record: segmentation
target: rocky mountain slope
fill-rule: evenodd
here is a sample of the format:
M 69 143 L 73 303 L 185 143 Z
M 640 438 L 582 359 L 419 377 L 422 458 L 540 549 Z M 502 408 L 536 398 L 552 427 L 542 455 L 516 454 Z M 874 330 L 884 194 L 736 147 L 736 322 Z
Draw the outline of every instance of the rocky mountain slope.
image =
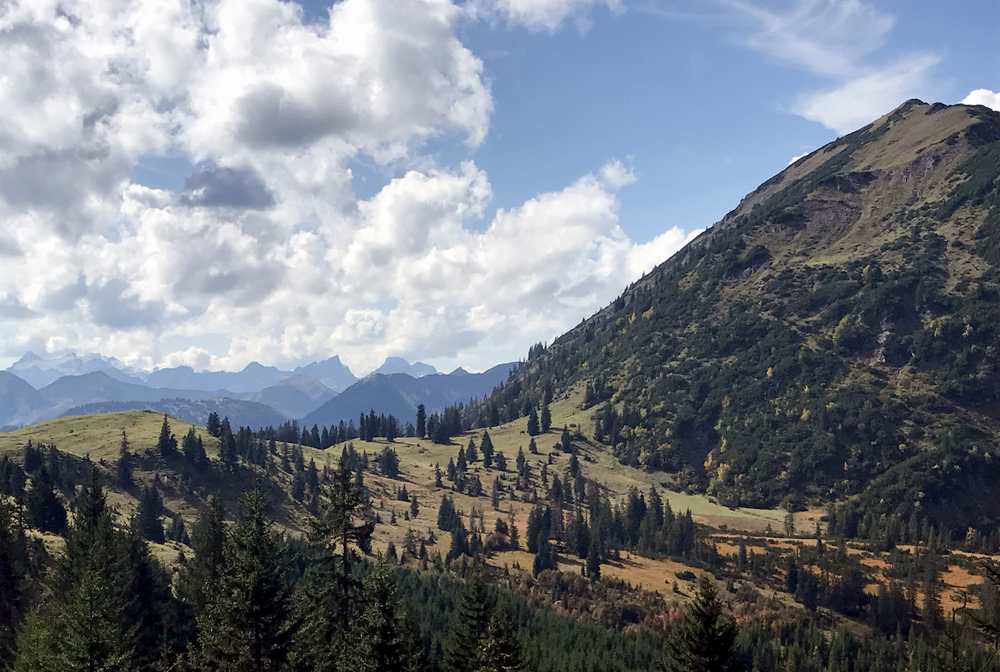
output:
M 628 288 L 616 301 L 545 348 L 534 347 L 525 367 L 487 403 L 521 415 L 527 402 L 538 404 L 547 385 L 558 393 L 583 385 L 601 436 L 623 463 L 675 473 L 677 484 L 716 495 L 723 503 L 758 505 L 830 501 L 859 496 L 871 512 L 926 516 L 943 525 L 993 527 L 1000 521 L 1000 493 L 994 488 L 1000 467 L 1000 114 L 983 107 L 931 105 L 913 99 L 880 119 L 805 156 L 749 194 L 736 209 L 668 261 Z

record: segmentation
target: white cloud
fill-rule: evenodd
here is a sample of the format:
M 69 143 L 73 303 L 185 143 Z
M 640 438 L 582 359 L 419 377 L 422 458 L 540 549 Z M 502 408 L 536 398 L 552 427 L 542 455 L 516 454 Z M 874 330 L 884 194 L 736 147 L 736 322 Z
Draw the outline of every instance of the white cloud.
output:
M 586 30 L 590 25 L 591 10 L 602 7 L 614 12 L 624 11 L 624 0 L 469 0 L 465 6 L 466 12 L 475 18 L 499 19 L 509 24 L 523 26 L 533 31 L 545 31 L 554 32 L 572 18 L 579 29 Z
M 937 56 L 926 54 L 902 59 L 885 68 L 877 68 L 849 79 L 831 89 L 810 93 L 800 97 L 793 107 L 794 111 L 802 117 L 817 122 L 842 134 L 853 131 L 896 107 L 909 98 L 921 97 L 931 88 L 930 71 L 940 60 Z
M 982 105 L 990 108 L 994 110 L 1000 111 L 1000 92 L 996 92 L 986 89 L 978 89 L 969 93 L 961 102 L 968 105 Z
M 830 81 L 831 85 L 798 96 L 791 108 L 792 112 L 842 134 L 855 130 L 896 107 L 909 98 L 928 96 L 935 88 L 931 75 L 941 58 L 925 50 L 887 61 L 879 61 L 876 54 L 886 43 L 895 25 L 895 17 L 861 0 L 797 0 L 782 10 L 775 10 L 747 0 L 718 0 L 722 5 L 747 24 L 748 34 L 741 38 L 747 46 L 789 65 Z
M 618 220 L 618 191 L 637 179 L 627 165 L 614 160 L 556 192 L 540 194 L 483 222 L 492 193 L 488 175 L 472 162 L 438 167 L 423 149 L 433 139 L 476 147 L 487 135 L 493 103 L 481 62 L 456 36 L 464 9 L 446 0 L 345 0 L 334 5 L 326 25 L 306 24 L 296 4 L 274 0 L 107 0 L 21 0 L 0 9 L 0 58 L 9 65 L 0 81 L 0 261 L 0 357 L 15 357 L 24 349 L 102 352 L 136 366 L 173 365 L 237 368 L 254 359 L 283 365 L 338 353 L 360 370 L 393 353 L 479 368 L 522 355 L 531 342 L 550 339 L 614 297 L 625 284 L 682 246 L 686 236 L 676 228 L 640 246 L 626 235 Z M 492 15 L 544 30 L 611 2 L 507 2 Z M 135 184 L 130 174 L 143 156 L 182 155 L 196 167 L 182 189 L 172 191 Z M 352 161 L 414 167 L 362 201 L 352 194 Z

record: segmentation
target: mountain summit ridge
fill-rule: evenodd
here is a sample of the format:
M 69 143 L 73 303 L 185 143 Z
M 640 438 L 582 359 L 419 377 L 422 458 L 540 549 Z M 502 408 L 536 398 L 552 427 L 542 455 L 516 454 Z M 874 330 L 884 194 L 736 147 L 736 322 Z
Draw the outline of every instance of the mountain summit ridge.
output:
M 673 473 L 677 485 L 711 493 L 727 504 L 761 505 L 819 503 L 860 495 L 874 510 L 907 516 L 916 511 L 945 525 L 1000 524 L 1000 497 L 987 485 L 999 476 L 996 453 L 1000 426 L 1000 114 L 983 107 L 934 105 L 912 99 L 878 120 L 803 157 L 752 191 L 729 214 L 668 260 L 627 288 L 618 299 L 532 355 L 506 387 L 487 402 L 522 413 L 526 402 L 538 404 L 547 385 L 562 393 L 584 385 L 602 435 L 622 462 Z M 985 490 L 979 498 L 961 494 Z

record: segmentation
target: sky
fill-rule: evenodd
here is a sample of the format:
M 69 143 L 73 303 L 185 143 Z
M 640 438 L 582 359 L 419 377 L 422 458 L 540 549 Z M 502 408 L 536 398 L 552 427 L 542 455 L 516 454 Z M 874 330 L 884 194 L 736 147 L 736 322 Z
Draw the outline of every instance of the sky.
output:
M 1000 107 L 1000 3 L 836 0 L 340 0 L 7 0 L 0 8 L 0 247 L 0 366 L 26 352 L 99 352 L 141 369 L 185 364 L 200 369 L 238 369 L 251 361 L 290 366 L 339 354 L 354 370 L 369 370 L 389 354 L 475 370 L 523 357 L 533 342 L 548 342 L 617 296 L 622 289 L 735 207 L 741 197 L 801 155 L 884 114 L 909 98 Z

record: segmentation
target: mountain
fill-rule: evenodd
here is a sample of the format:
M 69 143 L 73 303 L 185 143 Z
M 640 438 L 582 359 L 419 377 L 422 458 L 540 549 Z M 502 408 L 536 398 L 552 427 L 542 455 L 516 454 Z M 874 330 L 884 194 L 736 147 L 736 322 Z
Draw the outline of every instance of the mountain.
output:
M 396 416 L 402 422 L 414 422 L 418 405 L 423 404 L 428 413 L 440 410 L 453 404 L 483 397 L 505 380 L 516 365 L 509 363 L 496 366 L 482 373 L 432 374 L 418 378 L 405 374 L 373 374 L 360 381 L 307 415 L 303 420 L 303 425 L 310 428 L 313 424 L 327 426 L 342 421 L 356 421 L 360 414 L 372 410 Z
M 268 406 L 279 411 L 290 418 L 300 418 L 322 405 L 338 394 L 315 378 L 306 375 L 298 374 L 284 379 L 279 384 L 268 387 L 249 396 L 248 399 Z
M 251 401 L 222 398 L 196 400 L 186 399 L 162 399 L 155 401 L 111 401 L 88 404 L 69 409 L 61 417 L 69 417 L 98 414 L 117 413 L 139 410 L 151 410 L 161 414 L 166 414 L 193 424 L 204 425 L 210 413 L 215 412 L 221 417 L 228 417 L 233 428 L 244 426 L 256 429 L 269 426 L 277 427 L 288 419 L 269 406 Z
M 405 374 L 417 378 L 424 376 L 436 374 L 437 370 L 431 365 L 421 362 L 409 363 L 407 360 L 400 357 L 387 357 L 381 366 L 376 369 L 369 375 L 376 374 L 386 375 L 399 374 Z
M 14 374 L 4 371 L 0 371 L 0 426 L 14 425 L 31 421 L 46 402 L 36 389 Z
M 324 360 L 298 367 L 292 372 L 297 375 L 306 376 L 315 379 L 334 392 L 340 392 L 359 380 L 347 366 L 343 364 L 338 355 Z
M 953 529 L 993 529 L 1000 520 L 1000 304 L 1000 114 L 983 107 L 933 105 L 912 99 L 886 116 L 799 159 L 744 198 L 737 208 L 674 256 L 628 288 L 617 300 L 552 343 L 534 348 L 511 382 L 485 403 L 518 415 L 526 402 L 537 403 L 548 384 L 557 395 L 580 394 L 602 426 L 597 434 L 623 463 L 673 473 L 676 486 L 710 493 L 727 505 L 819 504 L 853 498 L 861 520 L 888 514 L 904 521 L 923 520 Z
M 29 351 L 6 370 L 38 389 L 50 384 L 64 375 L 79 375 L 95 372 L 102 372 L 113 378 L 124 382 L 141 383 L 140 378 L 116 359 L 94 354 L 78 354 L 70 352 L 51 353 L 41 356 Z
M 56 417 L 74 407 L 97 402 L 150 402 L 168 398 L 181 398 L 195 400 L 221 396 L 218 392 L 162 388 L 152 388 L 144 385 L 124 382 L 114 379 L 102 371 L 75 376 L 64 376 L 38 391 L 46 406 L 38 418 L 49 418 Z
M 224 390 L 237 394 L 252 393 L 281 382 L 289 373 L 280 369 L 252 362 L 239 372 L 213 371 L 198 372 L 188 366 L 182 366 L 155 370 L 147 376 L 145 381 L 147 385 L 160 388 L 180 388 L 204 391 Z

